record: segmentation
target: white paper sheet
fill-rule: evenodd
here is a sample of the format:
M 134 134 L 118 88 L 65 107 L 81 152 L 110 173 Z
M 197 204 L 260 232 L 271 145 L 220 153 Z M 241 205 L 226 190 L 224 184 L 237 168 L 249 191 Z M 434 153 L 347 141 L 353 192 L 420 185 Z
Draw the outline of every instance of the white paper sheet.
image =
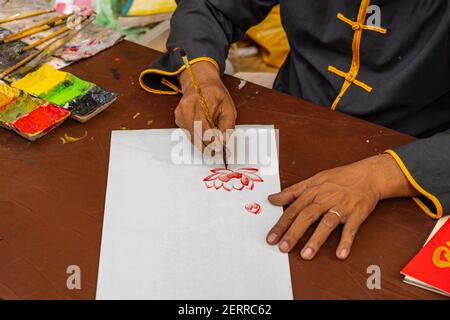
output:
M 270 157 L 276 169 L 275 174 L 262 175 L 264 182 L 255 182 L 253 191 L 248 189 L 227 191 L 223 189 L 207 188 L 203 180 L 215 166 L 199 165 L 177 165 L 172 163 L 171 154 L 176 143 L 170 140 L 173 130 L 114 131 L 112 135 L 108 182 L 96 299 L 292 299 L 292 294 L 288 256 L 279 252 L 277 248 L 267 245 L 265 239 L 267 233 L 282 213 L 282 209 L 267 202 L 267 195 L 280 191 L 277 154 L 276 150 L 271 150 Z M 258 215 L 244 209 L 247 203 L 259 203 L 262 209 Z M 270 141 L 274 143 L 275 135 L 272 126 L 261 126 L 262 130 L 270 129 Z M 190 146 L 190 141 L 185 141 L 186 146 Z

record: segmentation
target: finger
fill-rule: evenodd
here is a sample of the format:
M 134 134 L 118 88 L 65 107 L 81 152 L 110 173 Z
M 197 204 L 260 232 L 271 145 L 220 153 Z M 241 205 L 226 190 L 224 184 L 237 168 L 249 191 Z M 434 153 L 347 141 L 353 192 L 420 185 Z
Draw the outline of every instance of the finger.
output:
M 311 237 L 301 252 L 301 257 L 306 260 L 310 260 L 314 258 L 318 251 L 328 238 L 331 233 L 339 224 L 340 220 L 335 214 L 328 212 L 323 217 L 321 221 Z
M 340 242 L 336 251 L 336 256 L 340 259 L 344 260 L 349 256 L 355 237 L 363 221 L 357 217 L 350 216 L 344 225 L 344 226 Z
M 177 126 L 183 129 L 187 129 L 185 125 L 183 110 L 181 103 L 175 108 L 174 112 L 175 122 Z
M 201 105 L 196 105 L 196 118 L 202 121 L 202 136 L 208 140 L 203 141 L 205 147 L 208 147 L 209 151 L 218 150 L 222 149 L 223 143 L 223 136 L 217 132 L 215 123 L 218 122 L 211 117 L 212 123 L 209 122 L 206 114 Z M 209 113 L 212 110 L 216 110 L 220 109 L 216 101 L 210 101 L 207 97 L 208 106 L 213 106 L 213 108 L 208 110 Z M 215 151 L 213 151 L 211 155 L 214 156 Z M 208 131 L 213 130 L 215 131 Z
M 177 126 L 185 131 L 187 137 L 191 142 L 194 145 L 201 150 L 202 148 L 202 144 L 196 145 L 196 142 L 200 141 L 199 139 L 195 137 L 194 127 L 192 121 L 186 121 L 180 108 L 179 106 L 175 111 L 175 122 Z
M 279 206 L 284 206 L 289 204 L 299 197 L 305 192 L 307 188 L 307 184 L 305 180 L 296 184 L 284 189 L 284 190 L 280 192 L 275 194 L 269 195 L 268 200 L 273 204 Z
M 280 242 L 279 249 L 283 252 L 290 252 L 304 234 L 309 227 L 319 218 L 326 209 L 321 205 L 313 203 L 308 206 L 299 213 L 295 220 L 287 231 L 284 235 Z
M 203 139 L 205 131 L 210 128 L 208 122 L 205 117 L 202 113 L 197 113 L 193 115 L 186 114 L 182 119 L 185 126 L 189 131 L 191 135 L 191 141 L 199 150 L 203 150 L 207 147 L 209 143 Z
M 235 127 L 236 117 L 234 113 L 230 112 L 222 112 L 219 117 L 217 125 L 220 131 L 224 134 L 226 134 L 227 130 L 233 130 Z
M 200 150 L 204 149 L 206 145 L 204 143 L 202 130 L 198 130 L 198 129 L 195 123 L 196 120 L 191 119 L 193 120 L 184 121 L 186 127 L 190 134 L 192 144 Z
M 277 243 L 290 227 L 299 213 L 309 205 L 310 205 L 316 195 L 316 191 L 309 191 L 302 195 L 295 200 L 284 212 L 278 221 L 270 231 L 267 237 L 267 242 L 273 245 Z
M 215 158 L 220 156 L 220 161 L 222 161 L 223 157 L 223 141 L 222 133 L 217 129 L 210 129 L 205 132 L 204 136 L 204 140 L 207 146 L 204 151 L 204 156 L 209 156 Z
M 195 136 L 193 115 L 186 111 L 186 104 L 187 103 L 182 100 L 176 108 L 174 112 L 176 126 L 177 125 L 179 128 L 184 129 L 188 132 L 190 141 L 193 142 L 191 143 L 200 149 L 203 147 L 200 145 L 196 145 L 196 143 L 194 142 L 200 141 L 197 136 L 196 138 Z

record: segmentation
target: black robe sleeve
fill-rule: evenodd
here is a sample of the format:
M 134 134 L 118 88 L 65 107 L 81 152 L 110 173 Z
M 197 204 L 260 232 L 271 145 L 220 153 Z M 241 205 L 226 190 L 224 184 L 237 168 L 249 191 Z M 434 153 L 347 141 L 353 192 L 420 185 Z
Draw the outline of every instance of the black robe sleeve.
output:
M 445 213 L 450 214 L 450 129 L 429 138 L 416 141 L 387 151 L 396 161 L 410 182 L 423 196 L 414 199 L 419 206 L 430 216 L 434 218 L 440 218 Z
M 214 64 L 223 74 L 225 67 L 225 62 L 231 44 L 243 38 L 247 29 L 263 20 L 274 6 L 280 2 L 278 0 L 177 0 L 178 6 L 171 20 L 171 31 L 167 46 L 168 51 L 140 74 L 140 84 L 146 90 L 153 93 L 174 95 L 180 93 L 179 83 L 176 76 L 184 70 L 180 55 L 172 53 L 173 48 L 180 47 L 185 50 L 192 64 L 201 61 L 208 61 Z

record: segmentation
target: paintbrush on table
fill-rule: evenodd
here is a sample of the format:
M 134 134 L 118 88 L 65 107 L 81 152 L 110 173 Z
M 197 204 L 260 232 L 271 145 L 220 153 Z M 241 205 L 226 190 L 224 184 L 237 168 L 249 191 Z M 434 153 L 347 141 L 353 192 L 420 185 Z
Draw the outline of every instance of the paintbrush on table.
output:
M 187 70 L 192 82 L 202 107 L 203 112 L 208 123 L 212 129 L 218 129 L 214 122 L 212 118 L 205 98 L 203 94 L 199 83 L 191 67 L 189 60 L 185 51 L 181 48 L 178 47 L 173 50 L 173 52 L 179 52 L 180 54 L 186 69 Z M 222 143 L 223 147 L 223 159 L 226 170 L 228 168 L 227 159 L 227 155 L 225 143 Z M 215 136 L 215 141 L 221 141 L 220 137 Z
M 28 56 L 21 61 L 6 70 L 0 74 L 0 80 L 2 80 L 6 77 L 10 75 L 17 70 L 19 73 L 25 73 L 25 71 L 30 71 L 32 70 L 41 64 L 42 60 L 46 58 L 51 55 L 62 47 L 68 42 L 76 35 L 87 26 L 95 20 L 95 16 L 91 16 L 86 20 L 82 23 L 80 27 L 70 31 L 68 34 L 55 38 L 54 40 L 44 46 L 44 47 Z M 24 72 L 19 71 L 24 70 Z M 19 70 L 19 68 L 23 68 Z
M 64 24 L 70 17 L 74 15 L 74 13 L 63 15 L 55 17 L 39 23 L 15 33 L 7 36 L 0 40 L 0 44 L 13 42 L 21 39 L 53 28 L 60 25 Z
M 6 18 L 2 19 L 0 19 L 0 24 L 6 23 L 10 22 L 24 19 L 40 15 L 54 12 L 57 10 L 53 9 L 44 9 L 46 10 L 42 10 L 20 14 L 16 14 Z
M 62 28 L 51 34 L 29 45 L 21 50 L 20 54 L 37 47 L 38 46 L 50 40 L 55 38 L 64 33 L 70 30 L 76 26 L 83 23 L 87 18 L 85 17 L 83 18 L 77 19 L 77 21 L 75 21 Z

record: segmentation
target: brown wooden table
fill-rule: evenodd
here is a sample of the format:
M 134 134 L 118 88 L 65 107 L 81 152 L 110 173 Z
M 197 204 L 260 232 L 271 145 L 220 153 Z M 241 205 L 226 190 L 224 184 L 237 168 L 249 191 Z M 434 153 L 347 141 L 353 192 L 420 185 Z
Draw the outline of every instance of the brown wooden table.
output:
M 39 141 L 31 143 L 6 130 L 0 130 L 0 240 L 0 299 L 95 299 L 107 175 L 111 131 L 119 129 L 175 128 L 173 112 L 180 97 L 153 95 L 142 90 L 138 83 L 138 73 L 158 56 L 158 52 L 127 42 L 123 42 L 93 58 L 69 67 L 69 71 L 82 78 L 119 93 L 119 100 L 106 111 L 84 125 L 70 120 Z M 360 230 L 351 255 L 346 262 L 339 261 L 334 257 L 340 231 L 335 231 L 314 260 L 309 262 L 299 259 L 299 247 L 306 242 L 306 236 L 290 255 L 291 274 L 295 299 L 437 299 L 438 295 L 404 284 L 399 271 L 416 254 L 432 229 L 434 222 L 425 216 L 410 199 L 382 201 Z M 346 164 L 382 152 L 387 148 L 413 141 L 411 137 L 289 96 L 248 83 L 243 89 L 238 90 L 239 80 L 226 76 L 225 82 L 235 100 L 239 115 L 238 124 L 274 124 L 280 131 L 280 159 L 282 186 L 286 187 L 325 169 Z M 367 269 L 371 265 L 381 266 L 382 290 L 370 290 L 366 287 Z M 81 266 L 81 290 L 68 290 L 66 268 L 71 265 Z M 74 137 L 83 136 L 86 131 L 89 137 L 78 142 L 63 145 L 60 139 L 65 133 Z

